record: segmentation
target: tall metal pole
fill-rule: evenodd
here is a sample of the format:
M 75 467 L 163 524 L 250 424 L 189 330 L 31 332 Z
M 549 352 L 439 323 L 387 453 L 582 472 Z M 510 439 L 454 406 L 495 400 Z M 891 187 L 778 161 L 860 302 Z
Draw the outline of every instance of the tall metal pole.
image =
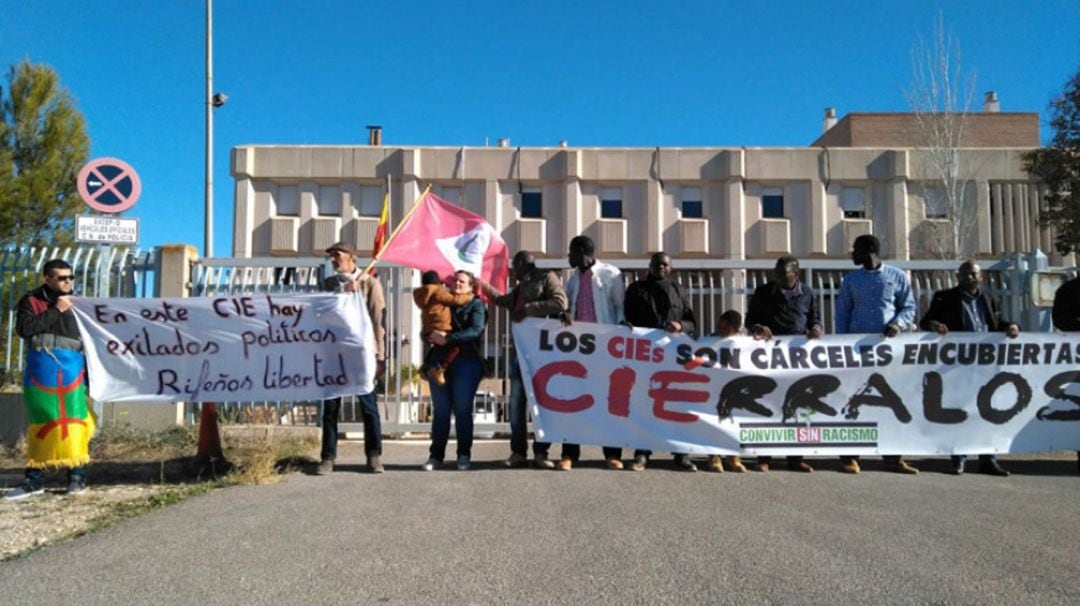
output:
M 206 0 L 206 67 L 205 118 L 206 129 L 205 138 L 205 214 L 204 237 L 204 257 L 209 258 L 213 256 L 213 114 L 212 67 L 212 0 Z

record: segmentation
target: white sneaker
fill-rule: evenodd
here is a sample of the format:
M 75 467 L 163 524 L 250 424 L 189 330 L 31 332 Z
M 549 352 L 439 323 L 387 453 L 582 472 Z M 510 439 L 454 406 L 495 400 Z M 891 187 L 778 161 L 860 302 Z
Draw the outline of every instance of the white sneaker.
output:
M 470 469 L 471 465 L 470 458 L 466 456 L 459 456 L 457 460 L 457 470 L 462 471 L 466 471 Z
M 434 471 L 442 466 L 442 461 L 433 458 L 429 458 L 420 468 L 424 471 Z
M 4 496 L 4 500 L 13 501 L 22 500 L 30 497 L 44 494 L 44 487 L 42 486 L 35 487 L 28 484 L 24 484 L 8 492 Z

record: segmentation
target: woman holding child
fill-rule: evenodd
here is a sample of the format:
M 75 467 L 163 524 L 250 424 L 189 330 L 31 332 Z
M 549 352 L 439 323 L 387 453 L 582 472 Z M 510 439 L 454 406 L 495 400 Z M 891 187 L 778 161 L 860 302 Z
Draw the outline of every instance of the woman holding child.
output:
M 426 338 L 434 346 L 457 352 L 441 361 L 446 367 L 440 372 L 427 372 L 433 404 L 432 437 L 428 460 L 422 467 L 426 472 L 442 467 L 449 435 L 450 415 L 454 415 L 457 439 L 457 470 L 470 469 L 471 448 L 473 440 L 473 414 L 474 398 L 484 373 L 480 349 L 482 336 L 486 323 L 486 308 L 482 301 L 475 297 L 467 302 L 449 308 L 450 331 L 434 330 Z M 476 290 L 476 278 L 466 270 L 455 273 L 450 291 L 455 295 L 473 294 Z

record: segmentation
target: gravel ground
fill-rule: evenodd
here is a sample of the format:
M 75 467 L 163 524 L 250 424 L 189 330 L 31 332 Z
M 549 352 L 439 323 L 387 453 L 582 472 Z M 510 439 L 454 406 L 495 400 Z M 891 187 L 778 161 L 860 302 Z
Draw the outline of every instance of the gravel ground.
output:
M 0 561 L 31 549 L 82 534 L 96 525 L 96 521 L 111 514 L 119 503 L 145 502 L 148 497 L 169 489 L 168 485 L 107 485 L 103 486 L 91 486 L 85 493 L 75 496 L 66 496 L 61 488 L 50 488 L 45 495 L 30 498 L 23 501 L 13 502 L 0 499 Z M 21 482 L 21 476 L 4 474 L 0 479 L 1 484 L 11 487 Z

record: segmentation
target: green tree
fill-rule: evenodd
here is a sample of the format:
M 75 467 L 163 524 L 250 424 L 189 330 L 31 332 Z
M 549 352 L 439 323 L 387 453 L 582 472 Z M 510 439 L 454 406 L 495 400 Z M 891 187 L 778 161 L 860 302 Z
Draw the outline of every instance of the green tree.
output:
M 76 182 L 78 172 L 88 157 L 89 145 L 84 116 L 75 108 L 73 97 L 61 86 L 58 75 L 50 66 L 24 61 L 10 68 L 5 97 L 0 97 L 0 245 L 64 245 L 74 240 L 73 220 L 82 205 L 78 198 Z
M 1040 217 L 1040 224 L 1055 229 L 1055 244 L 1060 253 L 1080 251 L 1080 70 L 1066 84 L 1062 95 L 1051 102 L 1049 109 L 1053 136 L 1050 145 L 1024 154 L 1025 169 L 1044 183 L 1043 207 Z

